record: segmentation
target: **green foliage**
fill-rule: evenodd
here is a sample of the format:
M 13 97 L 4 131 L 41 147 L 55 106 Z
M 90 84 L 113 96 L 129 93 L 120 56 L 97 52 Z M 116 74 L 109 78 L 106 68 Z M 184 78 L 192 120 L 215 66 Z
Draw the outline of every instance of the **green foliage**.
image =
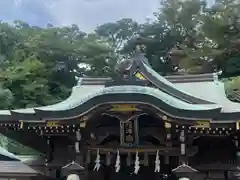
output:
M 115 64 L 116 60 L 113 55 L 113 49 L 104 41 L 99 41 L 98 37 L 94 35 L 87 35 L 79 30 L 76 25 L 61 28 L 51 27 L 45 28 L 33 27 L 21 21 L 17 21 L 12 26 L 6 23 L 0 23 L 0 81 L 2 85 L 0 89 L 0 94 L 1 104 L 1 108 L 6 109 L 22 108 L 38 106 L 42 106 L 55 103 L 64 99 L 68 96 L 72 88 L 77 82 L 77 78 L 81 76 L 91 75 L 96 76 L 111 75 L 114 69 L 108 67 Z M 83 63 L 85 67 L 89 67 L 91 71 L 86 68 L 82 68 L 78 65 Z
M 140 28 L 139 24 L 131 19 L 122 19 L 118 21 L 110 23 L 106 23 L 98 27 L 97 27 L 95 31 L 97 35 L 106 39 L 112 47 L 113 48 L 117 51 L 120 50 L 126 41 L 135 36 L 140 29 Z
M 8 89 L 6 89 L 1 86 L 0 87 L 0 102 L 1 100 L 0 108 L 3 109 L 6 107 L 10 107 L 13 101 L 13 97 L 12 92 Z
M 102 76 L 115 76 L 114 68 L 116 61 L 122 58 L 126 58 L 133 53 L 137 43 L 143 46 L 146 52 L 146 55 L 154 69 L 161 74 L 184 73 L 201 73 L 212 72 L 216 70 L 222 70 L 224 76 L 231 76 L 239 74 L 239 63 L 240 27 L 239 20 L 240 10 L 239 5 L 236 0 L 217 0 L 213 6 L 209 7 L 205 1 L 199 0 L 189 0 L 185 1 L 177 0 L 167 0 L 162 2 L 161 6 L 155 14 L 156 18 L 141 25 L 134 20 L 127 18 L 118 21 L 104 24 L 97 27 L 94 33 L 90 34 L 84 33 L 75 25 L 64 27 L 55 27 L 49 24 L 47 28 L 35 27 L 21 21 L 15 21 L 13 25 L 2 22 L 0 24 L 0 99 L 4 102 L 0 107 L 6 109 L 21 108 L 46 105 L 55 103 L 64 99 L 68 96 L 72 88 L 76 83 L 78 77 L 87 76 L 97 77 Z

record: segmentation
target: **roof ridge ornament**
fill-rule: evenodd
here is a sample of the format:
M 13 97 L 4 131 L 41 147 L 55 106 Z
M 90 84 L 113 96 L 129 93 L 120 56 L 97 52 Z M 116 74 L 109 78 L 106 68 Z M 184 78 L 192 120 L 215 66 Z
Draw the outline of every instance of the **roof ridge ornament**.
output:
M 128 79 L 131 75 L 132 73 L 136 71 L 136 68 L 140 66 L 141 63 L 143 63 L 147 65 L 149 65 L 148 59 L 145 56 L 143 52 L 144 47 L 140 45 L 138 45 L 135 47 L 135 51 L 134 51 L 132 56 L 131 57 L 127 56 L 123 57 L 122 59 L 118 61 L 115 68 L 120 77 L 124 79 Z
M 63 169 L 67 169 L 72 170 L 70 169 L 75 170 L 81 170 L 79 171 L 84 170 L 84 167 L 80 165 L 80 164 L 73 160 L 74 161 L 72 161 L 66 165 L 61 168 Z

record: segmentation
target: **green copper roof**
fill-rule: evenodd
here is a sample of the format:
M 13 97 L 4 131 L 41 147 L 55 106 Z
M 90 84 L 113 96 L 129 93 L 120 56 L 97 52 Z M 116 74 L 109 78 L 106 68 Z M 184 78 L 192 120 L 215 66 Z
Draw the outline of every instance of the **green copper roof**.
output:
M 8 110 L 0 110 L 0 115 L 11 115 L 10 111 Z
M 92 89 L 90 86 L 85 88 L 81 86 L 75 87 L 74 90 L 75 91 L 67 101 L 69 102 L 65 103 L 62 103 L 51 106 L 41 108 L 37 108 L 37 109 L 46 110 L 62 110 L 71 109 L 81 105 L 91 99 L 97 96 L 107 94 L 119 94 L 117 93 L 135 94 L 150 95 L 163 101 L 167 104 L 173 107 L 181 109 L 190 110 L 208 110 L 218 108 L 220 107 L 217 105 L 198 105 L 186 103 L 159 90 L 151 87 L 138 86 L 130 85 L 125 85 L 123 86 L 115 86 L 107 87 L 96 90 L 96 87 L 93 86 Z
M 142 86 L 129 85 L 121 86 L 117 86 L 105 87 L 102 85 L 78 85 L 73 88 L 72 93 L 69 98 L 66 99 L 66 100 L 56 104 L 48 106 L 32 108 L 22 109 L 18 109 L 14 110 L 14 112 L 25 113 L 35 113 L 34 109 L 44 110 L 51 111 L 62 111 L 74 108 L 81 105 L 91 99 L 97 96 L 107 94 L 114 94 L 123 93 L 130 94 L 128 93 L 135 94 L 150 95 L 161 100 L 167 104 L 171 106 L 179 109 L 188 110 L 208 110 L 217 108 L 221 108 L 221 105 L 211 104 L 203 104 L 205 105 L 190 104 L 161 91 L 158 89 L 150 87 Z M 10 111 L 0 111 L 0 115 L 2 113 L 10 114 Z M 169 83 L 168 81 L 163 78 L 165 82 Z
M 229 101 L 225 95 L 224 86 L 216 79 L 212 78 L 213 76 L 207 76 L 203 75 L 207 82 L 200 81 L 196 82 L 176 83 L 172 83 L 162 76 L 155 72 L 147 62 L 146 58 L 142 54 L 138 54 L 135 58 L 132 63 L 131 69 L 127 71 L 130 76 L 127 76 L 125 71 L 122 71 L 118 79 L 110 79 L 102 78 L 100 83 L 97 78 L 89 78 L 87 82 L 81 81 L 85 78 L 81 79 L 79 84 L 73 88 L 71 95 L 65 100 L 59 103 L 47 106 L 23 109 L 19 109 L 8 111 L 0 111 L 0 116 L 4 118 L 15 119 L 18 117 L 31 119 L 37 118 L 41 119 L 61 116 L 68 113 L 73 113 L 77 114 L 78 112 L 73 111 L 63 112 L 65 111 L 79 107 L 79 109 L 83 108 L 86 111 L 96 104 L 93 103 L 108 103 L 108 98 L 111 97 L 112 101 L 120 101 L 115 103 L 121 103 L 130 102 L 131 97 L 137 103 L 142 103 L 150 102 L 157 106 L 163 106 L 168 105 L 166 109 L 173 107 L 175 113 L 178 110 L 186 110 L 183 114 L 189 111 L 204 111 L 213 110 L 218 113 L 220 108 L 224 112 L 240 112 L 240 104 Z M 134 73 L 138 71 L 142 72 L 151 82 L 155 84 L 155 87 L 150 87 L 148 81 L 144 80 L 137 80 Z M 17 113 L 23 113 L 19 117 Z M 142 102 L 141 102 L 141 98 L 146 100 Z M 96 99 L 96 101 L 89 101 L 92 99 Z M 3 115 L 14 115 L 9 117 Z M 192 77 L 188 76 L 189 81 Z M 85 103 L 86 106 L 80 106 Z M 126 80 L 130 80 L 127 83 Z M 115 95 L 117 96 L 110 96 Z
M 88 97 L 95 93 L 104 88 L 104 86 L 102 85 L 80 85 L 73 87 L 73 89 L 71 95 L 66 100 L 56 104 L 48 106 L 40 107 L 39 107 L 35 109 L 46 110 L 51 110 L 58 111 L 68 109 L 74 105 L 72 104 L 78 104 L 79 101 L 83 101 L 84 99 L 88 99 Z
M 4 156 L 9 158 L 10 159 L 19 161 L 17 160 L 21 161 L 20 160 L 18 157 L 4 149 L 5 148 L 0 147 L 0 156 Z M 1 158 L 0 160 L 1 162 Z
M 76 101 L 80 100 L 85 97 L 92 93 L 93 93 L 98 90 L 104 88 L 104 86 L 102 85 L 82 85 L 84 86 L 79 85 L 74 87 L 73 87 L 71 95 L 65 100 L 61 102 L 52 105 L 46 106 L 33 108 L 19 109 L 13 110 L 14 112 L 25 113 L 35 113 L 34 109 L 45 110 L 59 111 L 62 110 L 69 109 L 69 106 Z M 9 113 L 10 115 L 10 110 Z M 0 112 L 1 114 L 1 110 Z
M 222 112 L 239 112 L 240 110 L 240 103 L 236 103 L 229 100 L 226 95 L 225 92 L 224 83 L 220 81 L 216 80 L 215 81 L 205 82 L 200 82 L 180 83 L 176 83 L 176 87 L 179 89 L 189 92 L 195 96 L 199 97 L 200 98 L 208 99 L 208 100 L 213 102 L 221 106 L 222 106 Z

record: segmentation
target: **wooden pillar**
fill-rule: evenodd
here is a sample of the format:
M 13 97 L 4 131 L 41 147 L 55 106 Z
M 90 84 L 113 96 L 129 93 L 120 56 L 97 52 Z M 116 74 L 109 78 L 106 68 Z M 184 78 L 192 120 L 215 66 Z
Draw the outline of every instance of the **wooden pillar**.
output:
M 75 136 L 76 136 L 75 140 L 76 138 L 75 143 L 75 157 L 76 155 L 75 159 L 77 163 L 78 162 L 80 165 L 84 165 L 84 157 L 85 153 L 84 150 L 85 152 L 84 147 L 84 141 L 82 137 L 82 135 L 80 129 L 78 131 L 77 130 Z
M 84 180 L 88 180 L 89 178 L 89 173 L 88 175 L 89 169 L 89 167 L 88 167 L 91 161 L 91 151 L 89 150 L 85 150 L 85 154 L 84 167 Z
M 168 147 L 172 147 L 171 136 L 172 136 L 171 133 L 171 127 L 172 127 L 170 123 L 166 122 L 165 123 L 166 138 L 166 146 Z M 169 164 L 170 162 L 169 161 L 169 157 L 170 156 L 166 155 L 164 157 L 165 164 Z
M 110 180 L 111 178 L 111 172 L 112 174 L 111 169 L 111 154 L 112 153 L 108 152 L 105 157 L 106 158 L 105 162 L 105 166 L 102 168 L 104 168 L 103 171 L 103 179 L 106 180 Z
M 234 179 L 240 179 L 240 174 L 239 170 L 240 166 L 240 158 L 239 143 L 239 136 L 237 135 L 238 136 L 233 136 L 233 140 L 235 145 L 236 151 L 236 157 L 235 155 L 236 159 L 236 163 L 234 164 L 236 164 L 234 169 L 235 169 L 232 173 L 232 177 L 233 175 Z M 229 178 L 225 176 L 225 180 L 226 180 Z M 239 125 L 237 129 L 238 131 L 239 129 Z
M 54 158 L 53 155 L 54 147 L 51 137 L 48 136 L 47 139 L 47 143 L 48 147 L 46 148 L 48 148 L 47 152 L 47 156 L 46 163 L 48 163 L 52 162 Z
M 224 179 L 226 180 L 230 179 L 228 177 L 228 171 L 224 171 Z
M 131 166 L 132 164 L 132 154 L 129 152 L 128 151 L 126 162 L 127 166 Z
M 56 169 L 56 178 L 59 179 L 61 178 L 61 168 L 62 167 Z
M 181 154 L 180 159 L 180 163 L 183 164 L 183 163 L 187 164 L 186 153 L 186 143 L 185 145 L 186 141 L 186 130 L 185 126 L 182 126 L 180 133 L 179 139 L 180 141 L 180 150 Z

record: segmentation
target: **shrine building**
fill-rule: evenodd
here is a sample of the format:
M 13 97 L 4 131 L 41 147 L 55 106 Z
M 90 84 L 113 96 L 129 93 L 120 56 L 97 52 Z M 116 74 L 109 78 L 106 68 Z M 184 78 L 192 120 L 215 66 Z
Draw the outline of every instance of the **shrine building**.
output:
M 0 125 L 1 133 L 44 154 L 45 161 L 37 167 L 48 176 L 60 179 L 65 178 L 70 174 L 77 174 L 81 180 L 121 180 L 126 177 L 130 180 L 156 179 L 174 179 L 185 178 L 201 180 L 206 179 L 220 179 L 224 180 L 238 178 L 240 170 L 239 152 L 240 104 L 231 101 L 226 97 L 224 85 L 218 78 L 218 74 L 182 75 L 176 75 L 164 77 L 155 72 L 142 53 L 137 52 L 132 59 L 119 64 L 118 78 L 80 78 L 78 84 L 73 88 L 70 96 L 65 100 L 57 104 L 41 107 L 23 109 L 5 110 L 0 110 Z

